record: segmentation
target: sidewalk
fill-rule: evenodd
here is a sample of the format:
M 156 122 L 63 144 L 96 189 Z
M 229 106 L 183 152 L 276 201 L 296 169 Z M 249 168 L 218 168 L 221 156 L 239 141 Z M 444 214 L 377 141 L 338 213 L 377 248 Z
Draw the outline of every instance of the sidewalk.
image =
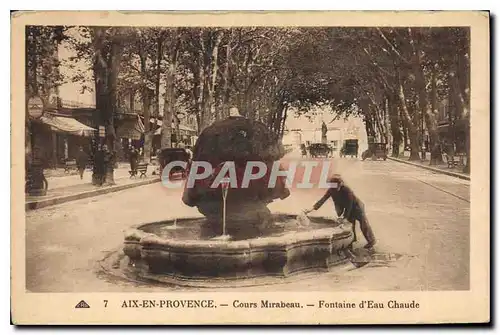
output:
M 76 200 L 95 196 L 119 191 L 134 187 L 151 184 L 160 181 L 159 175 L 151 175 L 155 167 L 149 165 L 146 179 L 137 177 L 131 179 L 129 176 L 129 166 L 125 164 L 120 164 L 118 168 L 114 170 L 114 179 L 116 184 L 111 186 L 98 186 L 92 185 L 92 171 L 86 170 L 81 180 L 77 172 L 66 173 L 59 171 L 64 169 L 50 170 L 45 174 L 48 182 L 47 196 L 32 196 L 26 195 L 25 202 L 25 207 L 26 211 L 45 207 Z
M 414 166 L 422 168 L 437 173 L 443 174 L 462 179 L 469 180 L 470 182 L 470 175 L 465 173 L 461 172 L 461 168 L 448 168 L 446 163 L 440 165 L 434 166 L 429 166 L 429 160 L 419 161 L 408 161 L 408 157 L 404 156 L 401 156 L 398 158 L 388 156 L 387 158 L 394 161 Z

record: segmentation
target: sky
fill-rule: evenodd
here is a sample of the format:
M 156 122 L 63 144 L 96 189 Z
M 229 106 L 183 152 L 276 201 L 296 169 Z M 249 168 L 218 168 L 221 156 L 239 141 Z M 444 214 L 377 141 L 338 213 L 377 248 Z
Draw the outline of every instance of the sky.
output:
M 77 62 L 75 65 L 75 69 L 71 69 L 67 64 L 70 57 L 74 57 L 76 55 L 74 51 L 69 48 L 67 42 L 62 42 L 58 48 L 58 56 L 61 63 L 59 69 L 64 78 L 68 78 L 77 73 L 77 70 L 85 71 L 88 75 L 89 81 L 86 85 L 94 85 L 91 81 L 92 73 L 87 68 L 88 66 L 82 61 Z M 65 100 L 73 101 L 91 105 L 95 104 L 95 99 L 93 93 L 91 92 L 80 93 L 81 89 L 80 83 L 73 83 L 69 82 L 59 86 L 59 94 L 62 99 Z

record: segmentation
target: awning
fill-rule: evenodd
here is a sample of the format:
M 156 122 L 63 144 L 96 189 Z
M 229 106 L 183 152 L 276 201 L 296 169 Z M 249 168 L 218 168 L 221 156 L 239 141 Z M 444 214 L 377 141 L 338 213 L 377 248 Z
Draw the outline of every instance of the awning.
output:
M 57 116 L 48 114 L 41 117 L 40 120 L 43 123 L 49 126 L 52 130 L 56 132 L 67 133 L 72 135 L 85 136 L 91 136 L 97 130 L 84 124 L 71 117 L 67 117 Z

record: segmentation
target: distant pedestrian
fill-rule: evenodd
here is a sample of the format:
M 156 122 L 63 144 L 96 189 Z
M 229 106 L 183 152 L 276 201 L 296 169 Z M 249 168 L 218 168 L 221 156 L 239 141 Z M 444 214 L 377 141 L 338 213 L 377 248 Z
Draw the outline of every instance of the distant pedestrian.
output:
M 301 153 L 302 157 L 307 157 L 307 150 L 305 144 L 302 143 L 300 147 L 301 149 Z
M 130 167 L 131 171 L 135 172 L 137 169 L 138 160 L 139 156 L 139 152 L 138 151 L 135 147 L 131 146 L 129 148 L 129 159 Z
M 77 156 L 76 160 L 77 166 L 79 173 L 81 179 L 83 179 L 83 174 L 85 170 L 86 166 L 88 162 L 88 157 L 87 153 L 83 150 L 83 147 L 80 147 Z

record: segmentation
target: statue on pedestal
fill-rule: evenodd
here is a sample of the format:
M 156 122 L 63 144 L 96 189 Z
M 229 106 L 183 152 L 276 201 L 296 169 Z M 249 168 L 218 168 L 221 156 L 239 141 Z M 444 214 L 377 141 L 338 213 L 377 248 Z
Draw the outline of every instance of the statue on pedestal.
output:
M 327 144 L 328 140 L 327 142 L 327 133 L 328 129 L 327 126 L 323 120 L 321 129 L 322 135 L 322 142 L 323 144 Z

